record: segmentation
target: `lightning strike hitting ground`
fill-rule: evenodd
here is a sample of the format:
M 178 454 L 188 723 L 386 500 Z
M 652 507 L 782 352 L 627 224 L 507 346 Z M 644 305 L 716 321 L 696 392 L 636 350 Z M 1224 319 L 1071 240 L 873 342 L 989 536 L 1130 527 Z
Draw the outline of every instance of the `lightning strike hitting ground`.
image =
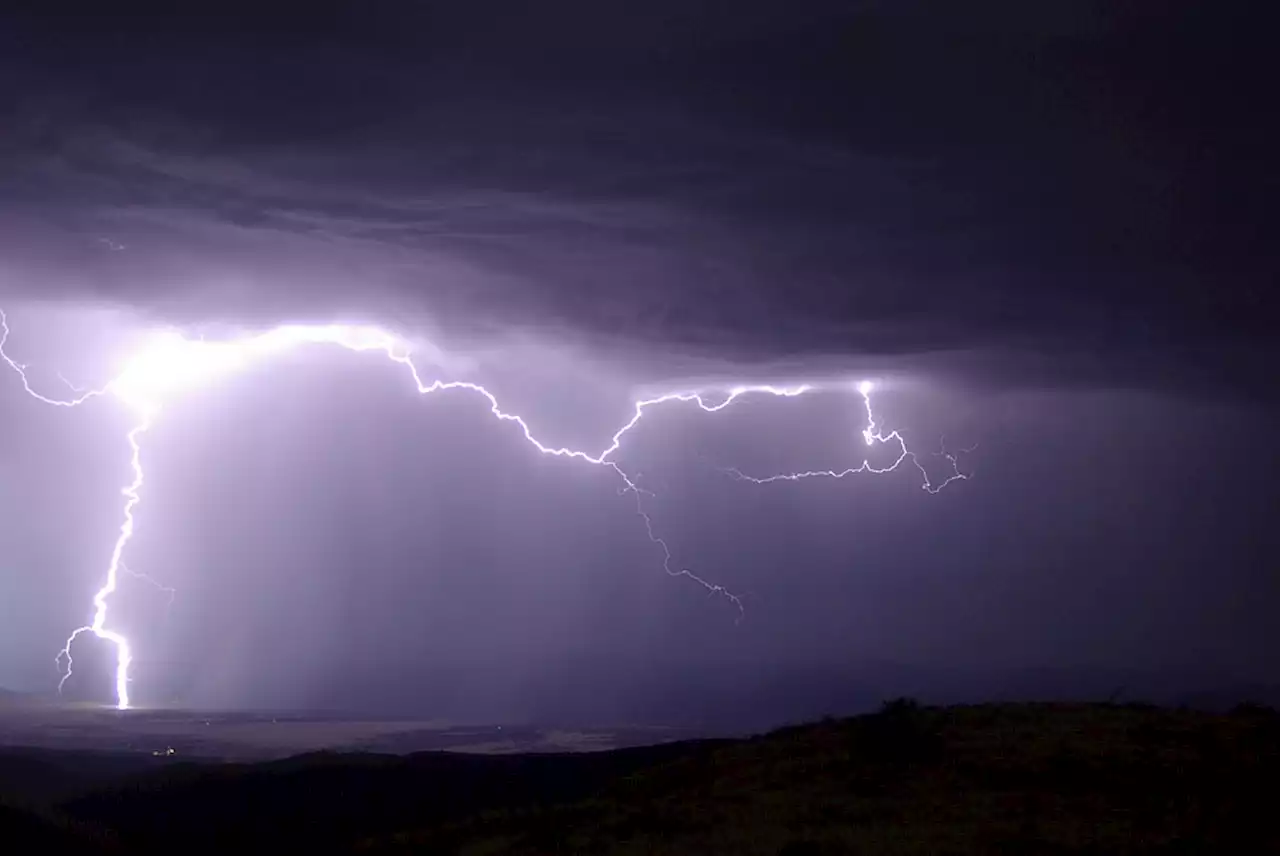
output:
M 796 386 L 746 385 L 731 387 L 719 402 L 709 403 L 704 392 L 674 392 L 635 401 L 630 417 L 613 435 L 600 453 L 547 445 L 536 438 L 522 416 L 503 411 L 494 395 L 480 384 L 464 381 L 423 381 L 405 342 L 387 331 L 373 326 L 326 325 L 284 325 L 263 333 L 222 341 L 191 340 L 174 330 L 160 331 L 126 363 L 122 371 L 102 389 L 83 391 L 67 383 L 77 397 L 62 400 L 45 396 L 31 387 L 25 365 L 14 361 L 4 349 L 10 332 L 4 312 L 0 309 L 0 356 L 19 376 L 27 394 L 48 405 L 73 408 L 108 392 L 129 407 L 139 419 L 126 435 L 131 451 L 132 482 L 124 489 L 123 521 L 108 564 L 104 583 L 93 597 L 93 621 L 74 630 L 55 659 L 61 672 L 59 690 L 72 675 L 71 645 L 85 632 L 112 643 L 116 651 L 115 685 L 117 708 L 130 708 L 129 679 L 132 652 L 127 638 L 107 627 L 108 600 L 118 587 L 121 572 L 134 575 L 123 563 L 123 554 L 134 533 L 134 512 L 144 480 L 139 437 L 151 427 L 168 398 L 214 377 L 246 367 L 261 358 L 310 343 L 333 345 L 355 352 L 376 351 L 406 370 L 420 394 L 459 390 L 481 396 L 496 419 L 515 424 L 527 442 L 542 454 L 575 459 L 612 470 L 623 482 L 620 492 L 633 494 L 649 540 L 661 549 L 666 574 L 690 578 L 711 593 L 725 597 L 744 615 L 740 597 L 686 569 L 673 569 L 673 555 L 666 541 L 656 533 L 641 496 L 646 493 L 611 457 L 650 407 L 674 402 L 693 403 L 706 412 L 719 412 L 743 395 L 760 394 L 789 398 L 819 389 L 808 383 Z M 883 435 L 876 426 L 870 399 L 872 385 L 864 380 L 857 388 L 865 404 L 868 426 L 862 433 L 866 444 L 897 442 L 901 455 L 888 467 L 876 468 L 865 462 L 859 467 L 838 471 L 800 472 L 757 478 L 729 469 L 738 478 L 759 484 L 821 476 L 838 478 L 860 472 L 883 473 L 893 471 L 908 457 L 920 471 L 925 489 L 935 494 L 952 481 L 965 478 L 953 453 L 939 453 L 951 463 L 953 473 L 936 486 L 897 430 Z

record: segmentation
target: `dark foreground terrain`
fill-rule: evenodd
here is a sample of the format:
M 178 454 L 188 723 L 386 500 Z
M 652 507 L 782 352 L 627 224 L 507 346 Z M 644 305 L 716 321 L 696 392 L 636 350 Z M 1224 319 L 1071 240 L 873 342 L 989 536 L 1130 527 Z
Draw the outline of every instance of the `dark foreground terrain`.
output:
M 497 854 L 581 853 L 802 854 L 1129 853 L 1280 852 L 1280 715 L 1265 708 L 1242 707 L 1226 715 L 1118 705 L 1000 705 L 924 709 L 899 701 L 876 714 L 785 729 L 752 739 L 686 742 L 594 753 L 489 756 L 436 752 L 404 756 L 322 753 L 257 764 L 180 763 L 128 754 L 63 753 L 39 749 L 0 749 L 0 853 L 81 853 L 440 853 Z

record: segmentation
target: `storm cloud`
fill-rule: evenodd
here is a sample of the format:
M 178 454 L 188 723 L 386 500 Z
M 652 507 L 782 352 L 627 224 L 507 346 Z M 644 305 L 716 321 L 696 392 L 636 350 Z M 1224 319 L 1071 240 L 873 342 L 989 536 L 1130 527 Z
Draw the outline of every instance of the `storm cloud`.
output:
M 141 666 L 147 692 L 218 704 L 362 703 L 469 716 L 623 716 L 646 707 L 668 717 L 726 675 L 840 673 L 888 660 L 939 668 L 1104 664 L 1273 678 L 1274 533 L 1256 510 L 1275 503 L 1274 481 L 1257 457 L 1273 435 L 1277 248 L 1267 222 L 1276 190 L 1267 31 L 1235 4 L 865 2 L 436 4 L 315 2 L 298 14 L 242 3 L 17 3 L 0 30 L 0 306 L 13 314 L 13 349 L 49 383 L 104 380 L 101 356 L 149 325 L 176 324 L 197 332 L 289 322 L 369 321 L 403 331 L 444 374 L 483 377 L 556 441 L 593 446 L 617 429 L 635 391 L 706 380 L 886 379 L 881 417 L 930 452 L 942 436 L 981 446 L 962 490 L 931 498 L 903 480 L 856 490 L 843 481 L 744 493 L 720 468 L 808 468 L 842 460 L 865 415 L 851 396 L 800 403 L 784 413 L 746 404 L 736 423 L 665 414 L 630 440 L 626 453 L 660 494 L 655 517 L 682 559 L 745 596 L 752 618 L 741 628 L 660 573 L 630 505 L 593 473 L 545 468 L 482 410 L 423 404 L 374 367 L 318 358 L 193 399 L 147 439 L 152 476 L 136 560 L 182 591 L 171 611 L 135 585 L 122 615 L 153 658 Z M 117 519 L 122 418 L 31 411 L 18 392 L 0 394 L 5 555 L 0 604 L 36 604 L 0 627 L 0 683 L 40 688 L 64 627 L 75 626 Z M 775 693 L 767 709 L 797 716 Z
M 1261 288 L 1275 253 L 1260 231 L 1269 143 L 1240 122 L 1261 92 L 1257 38 L 1230 18 L 1176 5 L 1157 17 L 1137 6 L 1052 3 L 1032 14 L 1014 4 L 986 3 L 962 12 L 928 4 L 814 4 L 803 12 L 710 3 L 666 4 L 629 14 L 623 4 L 552 4 L 534 14 L 383 2 L 359 11 L 322 3 L 297 17 L 210 5 L 177 15 L 144 5 L 76 16 L 74 26 L 43 5 L 7 30 L 4 84 L 16 106 L 6 121 L 5 293 L 134 305 L 172 320 L 401 315 L 441 337 L 474 340 L 517 328 L 618 348 L 628 345 L 744 360 L 830 355 L 992 354 L 987 371 L 1016 357 L 1033 383 L 1179 375 L 1181 382 L 1240 382 L 1273 328 Z

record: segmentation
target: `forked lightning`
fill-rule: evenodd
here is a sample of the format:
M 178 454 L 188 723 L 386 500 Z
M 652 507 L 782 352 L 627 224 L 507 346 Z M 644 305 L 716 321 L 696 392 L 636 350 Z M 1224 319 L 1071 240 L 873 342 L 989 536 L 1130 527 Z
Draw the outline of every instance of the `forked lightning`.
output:
M 573 459 L 612 470 L 622 481 L 622 492 L 632 493 L 649 539 L 661 549 L 664 569 L 669 575 L 687 577 L 711 592 L 729 600 L 743 616 L 740 597 L 686 569 L 673 568 L 673 555 L 666 541 L 657 534 L 642 501 L 643 490 L 613 459 L 627 433 L 637 425 L 649 408 L 674 402 L 691 403 L 707 412 L 719 412 L 741 397 L 755 394 L 791 398 L 820 389 L 818 383 L 793 386 L 739 385 L 714 394 L 709 391 L 674 392 L 635 401 L 631 415 L 598 453 L 549 445 L 538 439 L 521 416 L 504 411 L 495 396 L 482 385 L 466 381 L 423 381 L 406 342 L 382 328 L 359 325 L 284 325 L 259 334 L 218 341 L 188 338 L 174 330 L 159 331 L 125 363 L 123 370 L 103 388 L 76 392 L 76 397 L 61 399 L 45 396 L 32 387 L 24 365 L 11 358 L 5 350 L 10 331 L 4 311 L 0 311 L 0 358 L 17 373 L 26 392 L 45 404 L 70 408 L 108 394 L 123 402 L 137 417 L 126 436 L 131 452 L 132 480 L 124 489 L 123 521 L 108 562 L 104 582 L 93 597 L 93 621 L 73 631 L 56 658 L 61 675 L 60 690 L 72 673 L 71 647 L 80 634 L 89 633 L 112 644 L 116 652 L 115 691 L 117 708 L 128 709 L 131 704 L 129 688 L 132 651 L 126 636 L 107 627 L 109 599 L 116 590 L 121 572 L 132 574 L 123 563 L 124 552 L 134 533 L 134 515 L 144 481 L 141 453 L 141 436 L 152 426 L 169 398 L 212 378 L 250 366 L 262 358 L 305 345 L 332 345 L 354 352 L 376 352 L 406 371 L 420 394 L 459 390 L 480 397 L 497 420 L 513 423 L 532 447 L 542 454 Z M 854 387 L 865 403 L 867 426 L 862 433 L 866 444 L 897 444 L 900 453 L 892 464 L 877 468 L 864 461 L 860 466 L 841 470 L 801 472 L 755 477 L 730 469 L 737 478 L 759 484 L 824 476 L 838 478 L 862 472 L 887 474 L 909 459 L 921 472 L 924 488 L 934 494 L 955 480 L 964 479 L 955 454 L 941 452 L 952 472 L 935 485 L 898 430 L 885 434 L 877 427 L 871 405 L 872 384 L 865 380 Z

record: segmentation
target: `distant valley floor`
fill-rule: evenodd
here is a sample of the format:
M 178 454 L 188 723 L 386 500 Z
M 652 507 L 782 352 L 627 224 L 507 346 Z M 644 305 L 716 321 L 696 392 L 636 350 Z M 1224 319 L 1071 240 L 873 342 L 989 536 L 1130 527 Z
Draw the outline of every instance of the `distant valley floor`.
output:
M 591 728 L 519 726 L 461 726 L 426 720 L 389 720 L 306 713 L 198 711 L 175 709 L 148 709 L 119 711 L 99 705 L 0 705 L 0 746 L 25 746 L 51 749 L 143 753 L 182 759 L 267 760 L 321 750 L 354 751 L 397 754 L 436 750 L 491 754 L 598 751 L 668 742 L 699 736 L 691 730 L 643 726 Z

